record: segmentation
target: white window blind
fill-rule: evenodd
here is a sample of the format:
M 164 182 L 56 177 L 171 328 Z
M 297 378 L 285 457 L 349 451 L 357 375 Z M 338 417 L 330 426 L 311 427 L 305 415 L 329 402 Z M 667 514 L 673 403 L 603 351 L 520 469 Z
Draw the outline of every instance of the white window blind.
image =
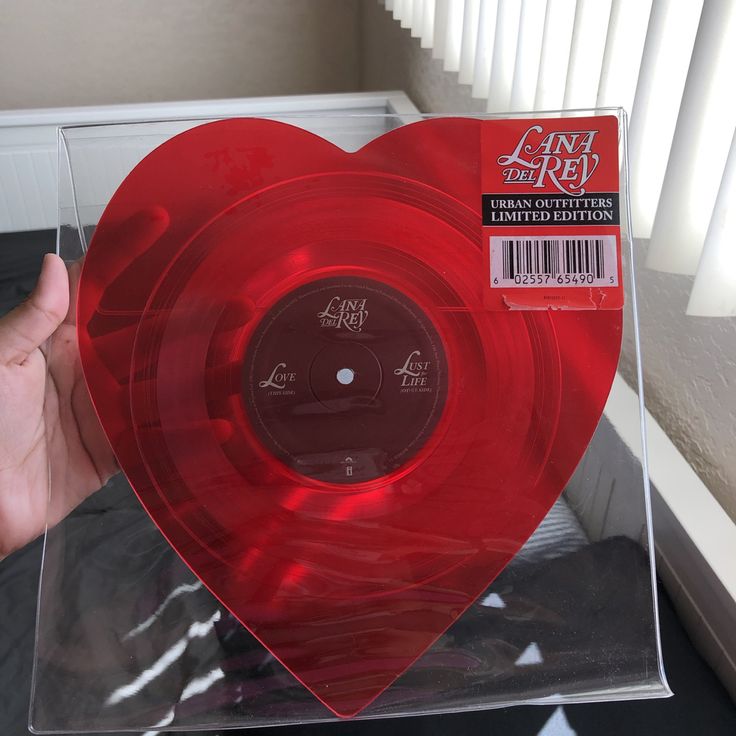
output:
M 458 72 L 458 83 L 470 85 L 473 97 L 484 99 L 489 112 L 621 106 L 630 114 L 629 146 L 634 237 L 650 239 L 646 265 L 659 270 L 696 275 L 687 313 L 710 316 L 736 316 L 736 82 L 736 0 L 385 0 L 386 9 L 441 61 L 445 71 Z

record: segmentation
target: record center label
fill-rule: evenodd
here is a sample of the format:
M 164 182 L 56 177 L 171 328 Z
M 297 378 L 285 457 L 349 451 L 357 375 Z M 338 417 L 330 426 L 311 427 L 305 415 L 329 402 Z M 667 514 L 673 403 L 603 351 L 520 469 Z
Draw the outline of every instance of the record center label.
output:
M 287 363 L 281 362 L 276 365 L 268 378 L 263 380 L 259 381 L 259 387 L 263 389 L 268 388 L 274 389 L 274 391 L 270 391 L 268 395 L 275 395 L 276 391 L 280 395 L 294 394 L 295 392 L 291 390 L 287 390 L 287 384 L 293 384 L 296 380 L 296 373 L 287 371 Z
M 265 312 L 247 345 L 242 386 L 247 413 L 259 441 L 276 457 L 297 472 L 315 480 L 343 484 L 366 482 L 389 475 L 411 460 L 428 442 L 443 412 L 447 390 L 447 361 L 441 340 L 431 320 L 410 298 L 392 287 L 375 280 L 355 277 L 322 278 L 296 289 Z
M 346 329 L 352 332 L 360 332 L 368 316 L 368 312 L 366 308 L 367 298 L 345 299 L 335 295 L 330 301 L 326 308 L 317 315 L 320 320 L 320 327 L 325 328 Z

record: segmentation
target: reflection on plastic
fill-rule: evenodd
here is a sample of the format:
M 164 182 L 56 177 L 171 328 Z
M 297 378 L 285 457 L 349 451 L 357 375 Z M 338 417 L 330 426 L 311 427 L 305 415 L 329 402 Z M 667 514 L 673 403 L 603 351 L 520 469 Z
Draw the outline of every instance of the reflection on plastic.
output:
M 148 630 L 162 615 L 170 602 L 183 595 L 201 589 L 202 585 L 201 581 L 197 581 L 193 583 L 185 583 L 178 586 L 172 591 L 167 596 L 154 613 L 142 622 L 126 633 L 123 639 L 124 640 L 134 637 Z
M 221 616 L 220 611 L 216 611 L 207 622 L 195 622 L 190 625 L 186 635 L 169 648 L 152 666 L 146 669 L 131 682 L 118 688 L 111 693 L 106 700 L 106 705 L 116 705 L 129 698 L 138 694 L 149 684 L 158 677 L 184 654 L 191 639 L 204 637 L 212 630 L 215 622 L 220 620 Z

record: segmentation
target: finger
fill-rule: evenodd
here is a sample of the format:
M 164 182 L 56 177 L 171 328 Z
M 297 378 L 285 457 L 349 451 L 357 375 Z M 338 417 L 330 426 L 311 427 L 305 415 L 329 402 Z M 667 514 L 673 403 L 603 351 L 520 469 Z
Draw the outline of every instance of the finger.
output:
M 0 364 L 23 363 L 34 350 L 50 337 L 66 316 L 69 304 L 69 283 L 65 263 L 56 254 L 45 254 L 40 275 L 35 288 L 27 300 L 0 320 Z
M 76 308 L 78 289 L 80 280 L 84 257 L 72 263 L 68 268 L 68 275 L 70 299 L 69 308 L 64 320 L 65 324 L 76 325 Z

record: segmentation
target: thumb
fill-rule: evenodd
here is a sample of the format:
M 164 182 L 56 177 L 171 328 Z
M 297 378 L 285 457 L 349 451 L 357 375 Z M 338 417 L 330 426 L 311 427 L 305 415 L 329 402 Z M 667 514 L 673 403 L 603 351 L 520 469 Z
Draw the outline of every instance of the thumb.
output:
M 0 364 L 23 363 L 32 352 L 43 344 L 54 332 L 64 319 L 67 313 L 69 304 L 69 283 L 65 264 L 57 255 L 49 253 L 44 256 L 40 275 L 35 288 L 26 301 L 0 319 Z

